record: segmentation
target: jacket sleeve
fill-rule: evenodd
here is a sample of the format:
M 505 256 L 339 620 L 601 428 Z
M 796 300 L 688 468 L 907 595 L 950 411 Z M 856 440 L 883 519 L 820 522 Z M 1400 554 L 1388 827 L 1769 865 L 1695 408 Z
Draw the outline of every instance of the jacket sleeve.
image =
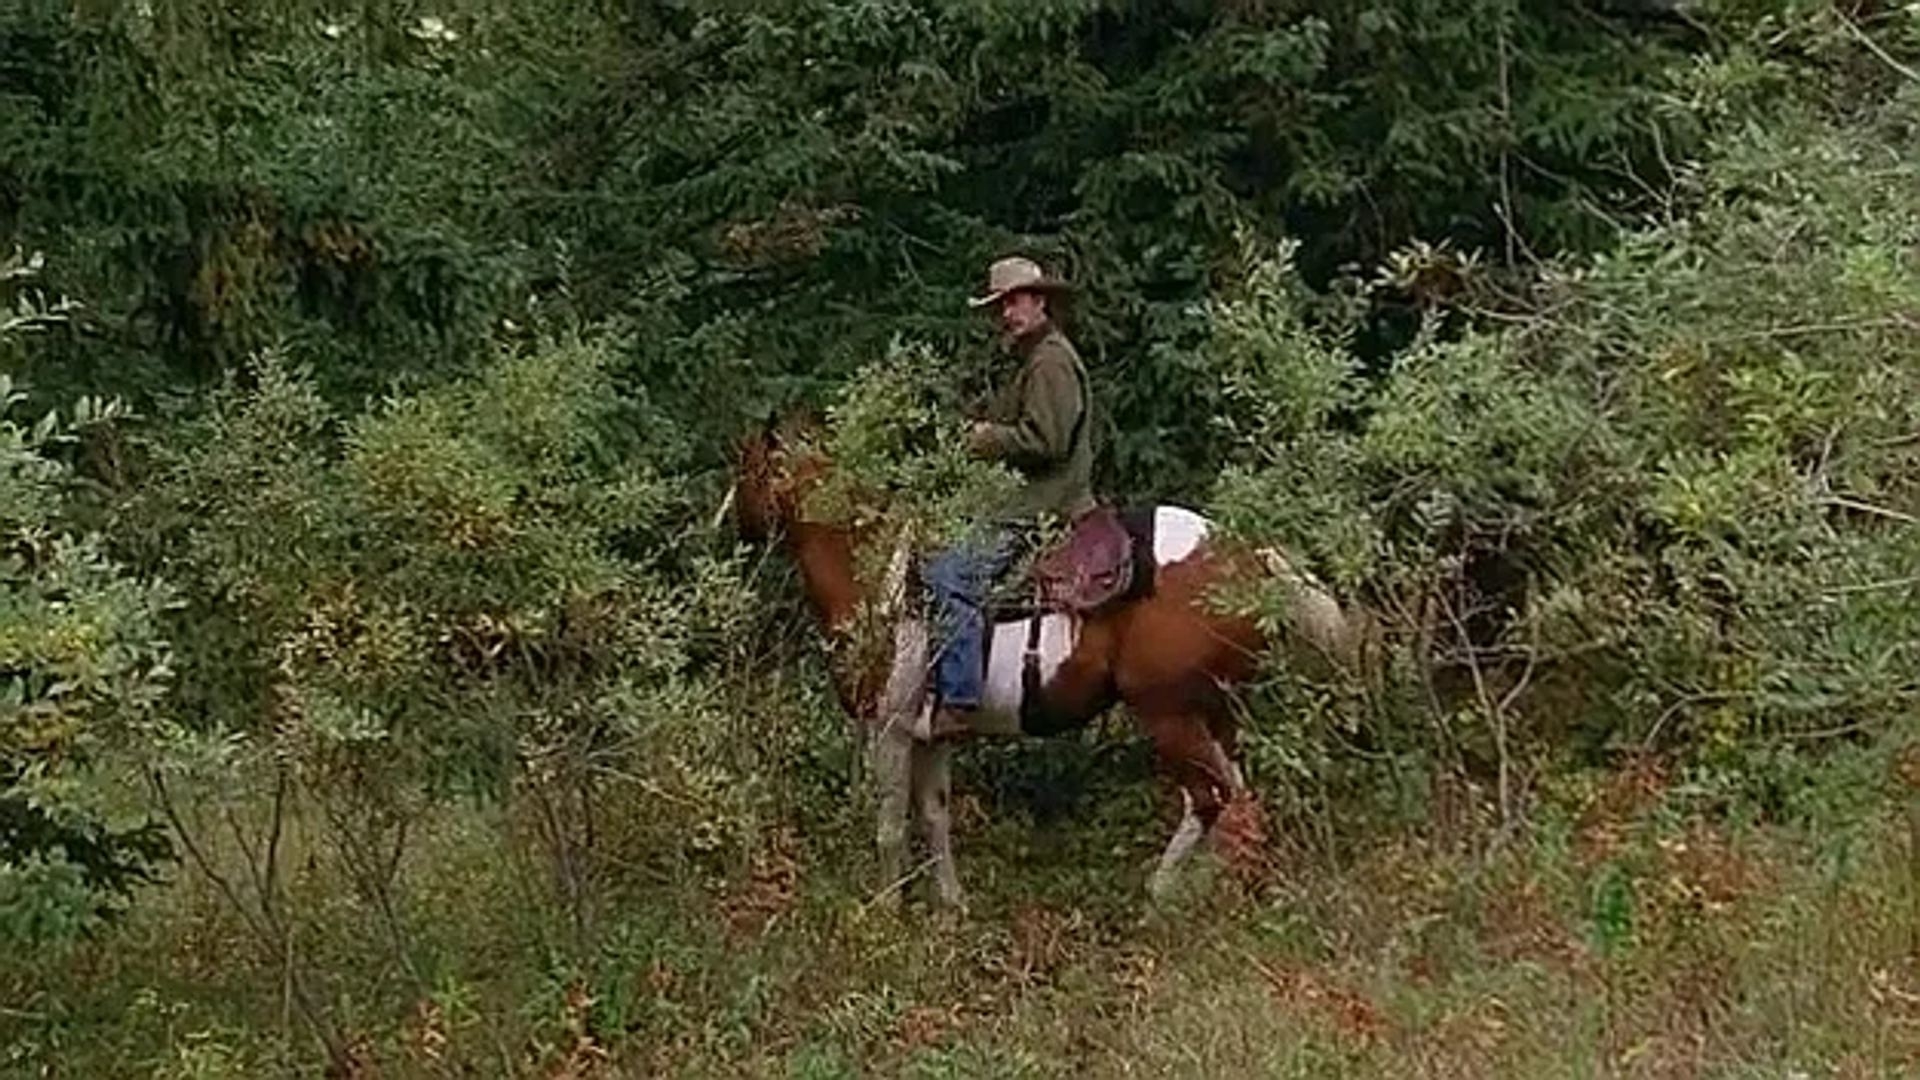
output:
M 1048 467 L 1065 461 L 1072 452 L 1071 442 L 1083 403 L 1079 381 L 1071 359 L 1063 355 L 1038 357 L 1025 388 L 1017 422 L 991 425 L 985 457 L 1001 459 L 1018 468 Z

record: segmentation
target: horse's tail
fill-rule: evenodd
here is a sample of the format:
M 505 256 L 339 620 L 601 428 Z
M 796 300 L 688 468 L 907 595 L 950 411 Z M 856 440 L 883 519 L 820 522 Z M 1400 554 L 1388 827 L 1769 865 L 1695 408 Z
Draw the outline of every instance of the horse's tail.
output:
M 1385 654 L 1383 628 L 1375 613 L 1357 602 L 1343 606 L 1330 590 L 1308 571 L 1298 565 L 1279 547 L 1264 547 L 1256 552 L 1269 573 L 1282 583 L 1288 594 L 1287 621 L 1290 630 L 1324 656 L 1331 664 L 1370 693 L 1378 687 L 1384 675 Z

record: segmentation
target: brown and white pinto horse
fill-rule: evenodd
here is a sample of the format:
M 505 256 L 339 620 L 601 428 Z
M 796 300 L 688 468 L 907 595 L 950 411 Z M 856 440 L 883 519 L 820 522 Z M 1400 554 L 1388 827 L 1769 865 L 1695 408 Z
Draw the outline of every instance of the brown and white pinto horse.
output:
M 1182 816 L 1149 881 L 1153 896 L 1164 894 L 1180 865 L 1232 801 L 1246 794 L 1229 694 L 1256 673 L 1272 645 L 1252 621 L 1212 611 L 1205 596 L 1216 584 L 1271 573 L 1287 591 L 1287 659 L 1357 675 L 1370 661 L 1371 619 L 1342 609 L 1330 594 L 1275 551 L 1232 551 L 1209 536 L 1209 522 L 1188 509 L 1153 507 L 1150 582 L 1133 596 L 1086 616 L 1046 613 L 1035 635 L 1029 619 L 989 625 L 986 691 L 974 727 L 980 735 L 1052 734 L 1082 727 L 1117 702 L 1129 706 L 1153 743 L 1157 767 L 1182 794 Z M 812 520 L 800 508 L 829 465 L 818 452 L 771 423 L 739 449 L 731 498 L 743 538 L 756 543 L 777 537 L 800 571 L 805 592 L 829 642 L 836 695 L 867 737 L 872 774 L 879 787 L 878 845 L 884 896 L 892 901 L 905 881 L 909 816 L 918 809 L 939 902 L 958 907 L 962 896 L 949 840 L 950 741 L 930 737 L 928 716 L 928 637 L 917 598 L 909 596 L 906 548 L 872 550 L 887 539 L 840 523 Z M 1039 649 L 1039 700 L 1024 699 L 1020 669 L 1030 646 Z M 877 615 L 887 623 L 879 649 L 858 649 L 858 626 Z

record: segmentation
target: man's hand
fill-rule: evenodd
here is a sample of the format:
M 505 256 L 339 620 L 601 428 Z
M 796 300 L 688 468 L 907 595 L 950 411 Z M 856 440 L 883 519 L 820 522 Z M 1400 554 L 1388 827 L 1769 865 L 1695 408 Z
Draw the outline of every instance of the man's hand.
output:
M 984 455 L 992 449 L 993 443 L 993 424 L 983 421 L 975 421 L 969 427 L 966 440 L 970 450 L 979 455 Z

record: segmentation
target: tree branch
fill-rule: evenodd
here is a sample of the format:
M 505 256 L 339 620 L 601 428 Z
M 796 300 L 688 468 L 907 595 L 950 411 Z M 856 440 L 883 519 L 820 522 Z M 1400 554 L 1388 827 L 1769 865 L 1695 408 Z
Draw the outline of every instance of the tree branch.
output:
M 1889 53 L 1845 14 L 1836 9 L 1834 13 L 1842 26 L 1848 33 L 1894 71 L 1910 81 L 1920 83 L 1920 72 L 1903 63 Z

